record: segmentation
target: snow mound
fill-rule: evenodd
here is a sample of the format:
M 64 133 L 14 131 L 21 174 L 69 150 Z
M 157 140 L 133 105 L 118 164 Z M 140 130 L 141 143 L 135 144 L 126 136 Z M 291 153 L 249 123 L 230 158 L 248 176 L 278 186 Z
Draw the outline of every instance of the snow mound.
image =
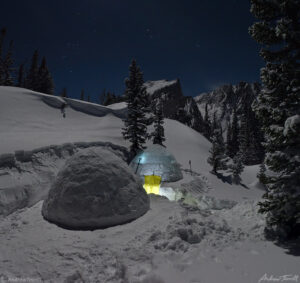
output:
M 155 174 L 153 175 L 161 176 L 162 181 L 169 182 L 174 182 L 179 180 L 183 178 L 183 176 L 179 165 L 173 155 L 169 152 L 168 152 L 166 148 L 162 146 L 157 144 L 153 144 L 143 151 L 136 155 L 136 157 L 131 161 L 130 166 L 140 176 L 150 175 Z
M 42 214 L 45 219 L 58 225 L 66 228 L 82 230 L 91 230 L 99 228 L 104 228 L 125 223 L 138 218 L 148 211 L 149 207 L 149 199 L 139 180 L 133 173 L 124 161 L 110 151 L 98 148 L 93 150 L 87 149 L 81 151 L 68 160 L 58 175 L 50 190 L 47 198 L 43 204 Z

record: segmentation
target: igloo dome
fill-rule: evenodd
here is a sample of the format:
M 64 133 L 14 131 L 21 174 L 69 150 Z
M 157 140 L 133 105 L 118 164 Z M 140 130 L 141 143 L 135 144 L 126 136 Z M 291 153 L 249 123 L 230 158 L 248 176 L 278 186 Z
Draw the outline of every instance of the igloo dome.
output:
M 47 199 L 43 202 L 42 214 L 45 219 L 60 226 L 71 229 L 86 230 L 91 230 L 99 228 L 104 228 L 125 223 L 133 220 L 141 216 L 149 210 L 149 199 L 139 179 L 122 159 L 118 157 L 112 152 L 105 149 L 86 149 L 79 152 L 69 159 L 58 175 L 50 190 Z
M 130 167 L 140 176 L 154 175 L 161 176 L 161 181 L 170 182 L 174 182 L 179 180 L 183 178 L 182 173 L 180 167 L 175 158 L 166 148 L 162 146 L 157 144 L 153 144 L 143 151 L 136 155 L 134 159 L 130 162 Z

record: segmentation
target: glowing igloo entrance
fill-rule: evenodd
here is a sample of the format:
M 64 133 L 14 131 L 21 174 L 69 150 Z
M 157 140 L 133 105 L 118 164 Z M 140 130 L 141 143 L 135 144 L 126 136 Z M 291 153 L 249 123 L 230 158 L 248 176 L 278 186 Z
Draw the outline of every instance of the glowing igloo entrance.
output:
M 145 179 L 144 184 L 143 186 L 147 193 L 148 194 L 158 194 L 158 196 L 160 191 L 161 177 L 159 176 L 153 175 L 149 175 L 144 177 Z

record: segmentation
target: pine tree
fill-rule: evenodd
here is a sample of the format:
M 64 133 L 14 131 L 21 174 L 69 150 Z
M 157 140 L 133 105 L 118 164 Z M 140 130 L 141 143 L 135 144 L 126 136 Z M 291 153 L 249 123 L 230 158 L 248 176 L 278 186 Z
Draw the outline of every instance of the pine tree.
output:
M 2 28 L 0 32 L 0 57 L 2 57 L 3 47 L 4 39 L 6 35 L 6 28 Z
M 4 65 L 5 61 L 3 57 L 2 57 L 4 41 L 6 34 L 6 30 L 7 29 L 3 28 L 0 33 L 0 85 L 3 85 L 4 81 L 4 77 L 5 63 Z
M 300 41 L 299 37 L 300 29 L 300 0 L 251 0 L 251 11 L 258 20 L 249 30 L 252 37 L 263 46 L 260 53 L 266 63 L 265 67 L 261 69 L 261 78 L 263 86 L 257 101 L 253 106 L 257 116 L 262 125 L 265 137 L 264 143 L 266 154 L 265 162 L 268 168 L 266 175 L 267 179 L 265 183 L 267 190 L 263 201 L 259 203 L 261 213 L 266 213 L 268 232 L 275 232 L 275 236 L 290 237 L 296 237 L 300 235 L 300 143 L 299 139 L 300 123 L 299 111 L 300 107 Z
M 210 133 L 213 134 L 215 130 L 215 129 L 219 129 L 218 126 L 218 124 L 216 114 L 216 110 L 213 114 L 213 117 L 211 125 Z
M 238 154 L 239 154 L 242 160 L 243 164 L 247 164 L 247 162 L 248 158 L 251 153 L 249 149 L 250 147 L 250 139 L 249 122 L 247 118 L 248 116 L 247 109 L 246 105 L 243 110 L 243 112 L 240 119 L 241 121 L 239 130 L 239 134 L 238 138 L 239 142 L 239 150 Z
M 38 91 L 39 85 L 39 77 L 38 70 L 39 72 L 38 61 L 38 51 L 36 50 L 33 55 L 30 68 L 26 79 L 26 88 L 30 89 L 34 91 Z
M 266 167 L 264 162 L 263 161 L 260 165 L 260 169 L 258 174 L 257 176 L 260 182 L 260 183 L 265 184 L 267 182 L 266 171 Z
M 206 103 L 205 107 L 204 124 L 204 133 L 203 133 L 206 138 L 210 139 L 211 133 L 211 123 L 209 118 L 208 109 L 208 103 Z
M 84 96 L 85 98 L 84 91 L 82 88 L 80 96 L 80 100 L 84 101 L 85 100 Z
M 65 88 L 64 87 L 61 93 L 61 97 L 67 98 L 68 97 L 67 94 L 67 89 Z
M 255 116 L 255 112 L 250 109 L 249 110 L 249 115 L 250 135 L 250 147 L 249 149 L 250 153 L 248 157 L 247 164 L 249 165 L 260 164 L 262 161 L 264 157 L 264 149 L 262 144 L 264 140 L 263 134 L 262 133 L 261 126 L 258 120 Z
M 162 108 L 162 104 L 160 100 L 159 100 L 156 106 L 154 113 L 154 131 L 152 134 L 153 140 L 153 144 L 158 144 L 164 146 L 163 143 L 165 140 L 164 129 L 163 124 L 164 124 Z
M 244 168 L 241 156 L 239 155 L 241 154 L 236 154 L 233 158 L 233 163 L 230 167 L 230 170 L 232 174 L 232 179 L 234 184 L 239 184 L 241 180 L 240 176 L 243 171 Z
M 146 104 L 145 106 L 146 89 L 144 85 L 143 75 L 140 69 L 137 65 L 135 60 L 133 60 L 129 68 L 129 77 L 125 81 L 126 85 L 125 96 L 125 100 L 127 104 L 128 110 L 127 118 L 124 121 L 124 127 L 122 132 L 124 139 L 129 140 L 131 144 L 130 147 L 130 151 L 132 156 L 136 155 L 138 152 L 144 148 L 144 144 L 148 136 L 147 133 L 147 121 L 145 112 Z
M 52 77 L 49 71 L 47 66 L 45 57 L 43 57 L 38 73 L 38 86 L 37 91 L 47 94 L 53 94 L 54 92 L 54 85 Z
M 106 99 L 106 89 L 103 89 L 99 97 L 99 103 L 102 105 L 104 105 L 104 103 Z
M 24 87 L 25 74 L 24 73 L 24 64 L 21 64 L 19 67 L 18 73 L 18 77 L 17 86 L 20 87 Z
M 6 55 L 4 59 L 4 62 L 2 67 L 3 71 L 3 85 L 7 86 L 11 86 L 14 84 L 13 75 L 12 76 L 13 70 L 13 61 L 12 57 L 13 41 L 10 41 L 8 50 Z
M 231 156 L 229 157 L 233 157 L 238 153 L 239 149 L 239 142 L 238 138 L 239 134 L 239 130 L 238 119 L 237 115 L 236 106 L 233 110 L 233 115 L 231 129 L 232 134 L 231 135 L 231 146 L 230 144 L 231 150 L 230 148 Z
M 226 152 L 227 156 L 231 157 L 232 159 L 234 155 L 233 153 L 234 151 L 232 140 L 232 127 L 230 121 L 228 123 L 226 139 Z
M 213 168 L 212 167 L 212 171 L 215 175 L 219 169 L 220 170 L 227 168 L 224 161 L 225 157 L 224 151 L 225 153 L 225 148 L 223 139 L 222 134 L 220 128 L 216 127 L 213 133 L 211 140 L 212 144 L 212 148 L 209 150 L 210 155 L 207 161 Z

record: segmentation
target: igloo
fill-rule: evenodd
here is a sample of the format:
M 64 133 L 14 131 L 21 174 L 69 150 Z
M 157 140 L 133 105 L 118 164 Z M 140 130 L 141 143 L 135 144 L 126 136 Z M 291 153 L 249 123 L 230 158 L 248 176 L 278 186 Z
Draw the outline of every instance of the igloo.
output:
M 45 219 L 60 226 L 71 229 L 86 230 L 91 230 L 99 228 L 104 228 L 125 223 L 133 220 L 141 216 L 147 212 L 149 208 L 149 199 L 139 179 L 122 159 L 109 150 L 99 149 L 86 149 L 79 152 L 69 159 L 57 176 L 42 207 L 42 214 Z
M 143 151 L 136 155 L 134 159 L 131 161 L 130 166 L 138 176 L 149 176 L 153 175 L 156 176 L 160 176 L 162 182 L 174 182 L 179 180 L 183 178 L 182 173 L 180 167 L 175 158 L 166 148 L 162 146 L 157 144 L 153 144 Z

